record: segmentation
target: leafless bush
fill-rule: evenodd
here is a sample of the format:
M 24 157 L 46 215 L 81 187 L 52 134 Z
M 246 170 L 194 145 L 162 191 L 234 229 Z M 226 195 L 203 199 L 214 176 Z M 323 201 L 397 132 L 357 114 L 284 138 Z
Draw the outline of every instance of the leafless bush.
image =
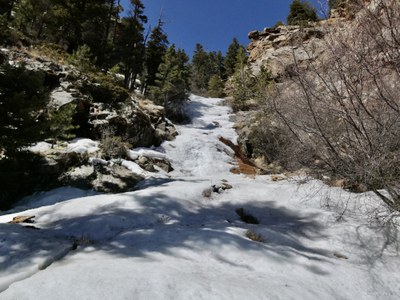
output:
M 127 153 L 128 149 L 127 143 L 123 142 L 123 141 L 121 137 L 115 135 L 115 131 L 110 129 L 105 129 L 102 134 L 102 138 L 100 142 L 100 148 L 102 152 L 102 156 L 106 159 L 123 159 L 128 157 Z
M 265 243 L 266 241 L 264 237 L 260 234 L 259 234 L 252 230 L 247 230 L 245 234 L 246 237 L 253 241 L 259 242 L 261 243 Z
M 260 223 L 258 219 L 248 212 L 242 208 L 237 208 L 235 211 L 242 221 L 248 224 L 258 224 Z
M 311 59 L 305 66 L 298 64 L 294 55 L 294 71 L 291 78 L 277 88 L 277 93 L 270 104 L 274 107 L 278 125 L 292 137 L 290 145 L 286 145 L 286 153 L 290 153 L 290 158 L 296 160 L 298 164 L 364 185 L 375 193 L 390 207 L 395 210 L 400 210 L 400 99 L 399 91 L 400 73 L 400 5 L 399 0 L 374 0 L 367 5 L 365 1 L 355 0 L 350 3 L 359 11 L 352 22 L 327 28 L 325 39 L 325 53 L 317 59 Z M 310 59 L 314 54 L 309 52 Z
M 267 113 L 265 115 L 261 116 L 255 127 L 252 127 L 248 138 L 252 148 L 252 152 L 257 156 L 263 156 L 270 163 L 284 156 L 282 152 L 290 142 L 288 139 L 288 135 L 285 130 L 275 124 L 269 116 L 271 115 Z

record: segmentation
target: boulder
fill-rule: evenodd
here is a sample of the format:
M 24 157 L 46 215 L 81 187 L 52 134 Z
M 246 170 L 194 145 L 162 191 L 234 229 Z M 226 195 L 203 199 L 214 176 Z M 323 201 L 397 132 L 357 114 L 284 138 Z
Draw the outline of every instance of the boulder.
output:
M 159 136 L 161 140 L 166 140 L 170 141 L 174 139 L 178 134 L 173 124 L 166 118 L 165 114 L 165 110 L 163 106 L 155 105 L 151 100 L 145 99 L 147 100 L 141 100 L 138 102 L 140 109 L 148 115 L 152 123 L 156 130 L 157 135 Z
M 142 168 L 147 171 L 152 172 L 158 172 L 156 168 L 154 167 L 156 166 L 164 171 L 168 173 L 174 170 L 171 164 L 168 160 L 164 159 L 148 157 L 143 156 L 139 156 L 139 158 L 133 161 L 136 163 Z
M 124 167 L 117 165 L 113 165 L 105 168 L 103 173 L 97 173 L 96 179 L 91 182 L 92 186 L 95 191 L 109 193 L 118 193 L 130 191 L 134 190 L 138 182 L 144 179 L 138 175 L 134 174 L 130 171 Z
M 99 165 L 93 164 L 95 165 L 84 165 L 73 169 L 63 174 L 60 178 L 60 180 L 63 184 L 83 189 L 92 189 L 99 192 L 112 193 L 117 193 L 130 191 L 134 190 L 138 182 L 143 181 L 143 177 L 134 174 L 124 167 L 117 164 L 103 164 Z

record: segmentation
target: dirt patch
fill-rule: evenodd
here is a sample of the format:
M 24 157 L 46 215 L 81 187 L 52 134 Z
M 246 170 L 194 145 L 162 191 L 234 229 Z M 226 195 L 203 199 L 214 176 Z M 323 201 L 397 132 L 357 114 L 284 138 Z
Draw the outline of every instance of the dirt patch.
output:
M 239 145 L 236 145 L 232 142 L 223 137 L 219 137 L 219 141 L 231 148 L 234 152 L 234 156 L 236 160 L 238 165 L 231 169 L 230 171 L 235 174 L 255 175 L 260 174 L 262 170 L 255 166 L 256 165 L 249 160 L 246 156 L 242 150 Z

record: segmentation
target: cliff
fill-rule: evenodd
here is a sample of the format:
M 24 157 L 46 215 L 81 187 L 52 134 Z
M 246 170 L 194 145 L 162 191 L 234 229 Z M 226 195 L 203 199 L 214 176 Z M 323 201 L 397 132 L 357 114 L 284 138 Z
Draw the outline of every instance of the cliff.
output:
M 257 74 L 261 66 L 265 66 L 271 72 L 274 77 L 278 78 L 288 74 L 295 63 L 300 66 L 316 60 L 324 53 L 330 41 L 326 37 L 331 38 L 330 34 L 342 31 L 352 31 L 360 25 L 360 19 L 365 18 L 365 10 L 361 9 L 365 4 L 371 13 L 380 9 L 380 1 L 362 0 L 349 0 L 347 9 L 333 9 L 328 19 L 317 22 L 306 28 L 298 26 L 281 26 L 252 31 L 247 35 L 251 41 L 247 48 L 249 55 L 249 65 L 255 74 Z

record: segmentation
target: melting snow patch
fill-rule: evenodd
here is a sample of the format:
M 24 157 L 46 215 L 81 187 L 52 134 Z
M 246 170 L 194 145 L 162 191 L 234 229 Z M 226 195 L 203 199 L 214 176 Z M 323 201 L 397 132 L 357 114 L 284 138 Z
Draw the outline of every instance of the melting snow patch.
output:
M 68 144 L 66 151 L 68 152 L 85 153 L 94 153 L 98 151 L 99 149 L 98 145 L 99 143 L 90 139 L 84 138 L 76 138 Z
M 51 144 L 46 142 L 39 142 L 34 145 L 30 147 L 28 147 L 28 151 L 29 150 L 35 153 L 42 153 L 47 151 L 51 149 Z
M 136 148 L 136 149 L 128 151 L 128 155 L 130 159 L 135 160 L 142 156 L 150 158 L 158 159 L 162 160 L 166 160 L 167 159 L 167 155 L 163 153 L 157 151 L 144 148 Z

